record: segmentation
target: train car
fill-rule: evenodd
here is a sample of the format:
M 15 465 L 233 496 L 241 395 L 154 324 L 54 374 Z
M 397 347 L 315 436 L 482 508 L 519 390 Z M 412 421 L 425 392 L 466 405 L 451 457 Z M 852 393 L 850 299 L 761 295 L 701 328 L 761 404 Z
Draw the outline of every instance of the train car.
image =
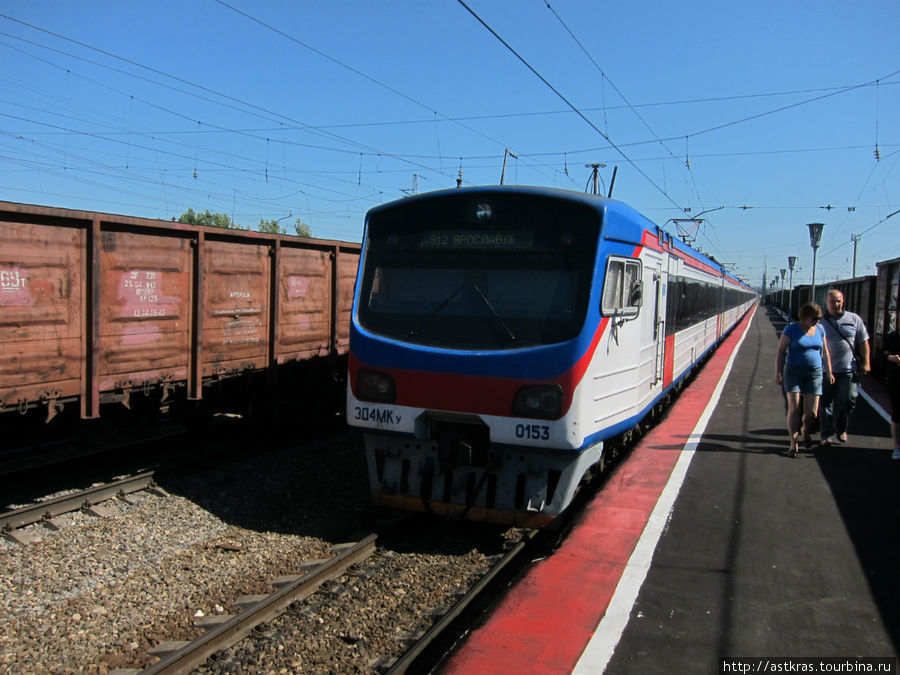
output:
M 570 503 L 585 472 L 603 458 L 605 444 L 635 427 L 733 327 L 756 300 L 754 292 L 711 259 L 685 245 L 620 201 L 550 188 L 505 187 L 461 188 L 416 196 L 378 207 L 368 212 L 351 322 L 347 422 L 363 431 L 372 494 L 375 503 L 457 517 L 535 527 L 550 526 Z
M 789 286 L 783 287 L 772 285 L 769 290 L 762 295 L 761 300 L 766 305 L 780 311 L 786 316 L 792 314 L 796 314 L 797 305 L 795 304 L 800 296 L 795 288 L 793 291 Z M 801 286 L 796 288 L 805 289 L 808 297 L 808 286 L 803 287 Z
M 845 299 L 845 306 L 863 319 L 867 327 L 874 326 L 877 278 L 874 274 L 857 277 L 825 282 L 816 284 L 816 301 L 823 311 L 827 311 L 826 304 L 827 292 L 833 289 L 841 291 Z M 779 291 L 774 291 L 766 296 L 767 303 L 780 308 L 787 312 L 788 304 L 782 306 L 782 302 L 789 301 L 792 312 L 792 319 L 796 320 L 797 308 L 810 301 L 811 293 L 811 288 L 809 284 L 800 284 L 791 289 L 785 289 L 783 294 Z
M 839 280 L 825 284 L 826 291 L 834 289 L 840 291 L 844 297 L 844 306 L 849 310 L 859 315 L 864 321 L 869 330 L 875 325 L 877 275 L 867 275 L 858 277 Z M 823 304 L 822 308 L 823 312 L 827 311 L 827 307 Z
M 900 276 L 900 258 L 876 263 L 877 274 L 826 282 L 816 286 L 816 296 L 820 301 L 823 311 L 827 311 L 825 300 L 828 291 L 834 289 L 839 290 L 844 294 L 846 308 L 860 316 L 866 326 L 870 336 L 870 346 L 872 350 L 871 367 L 876 377 L 883 377 L 883 363 L 880 355 L 883 342 L 887 334 L 897 326 L 896 303 L 898 280 Z M 810 284 L 795 286 L 791 293 L 794 318 L 798 307 L 809 300 L 810 294 Z M 774 303 L 776 294 L 772 294 L 771 302 Z
M 76 408 L 81 419 L 98 418 L 106 404 L 129 407 L 138 393 L 159 404 L 179 399 L 199 402 L 224 380 L 244 381 L 253 374 L 271 385 L 287 365 L 346 354 L 349 343 L 349 319 L 360 244 L 180 224 L 164 221 L 5 202 L 0 202 L 0 424 L 7 431 L 17 415 L 51 420 L 65 408 Z
M 877 283 L 874 317 L 871 323 L 867 324 L 872 335 L 872 341 L 876 355 L 880 356 L 883 351 L 883 347 L 886 336 L 891 332 L 900 328 L 900 321 L 898 321 L 898 287 L 900 287 L 900 257 L 875 263 Z M 873 360 L 873 365 L 881 365 L 880 357 Z

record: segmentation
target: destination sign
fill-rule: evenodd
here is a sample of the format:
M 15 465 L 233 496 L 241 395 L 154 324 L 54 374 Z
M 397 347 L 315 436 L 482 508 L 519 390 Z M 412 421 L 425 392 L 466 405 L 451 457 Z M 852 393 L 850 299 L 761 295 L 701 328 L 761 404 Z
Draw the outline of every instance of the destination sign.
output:
M 475 230 L 437 230 L 424 232 L 420 244 L 421 249 L 475 249 L 482 250 L 489 249 L 494 250 L 531 249 L 534 245 L 533 232 L 524 230 L 479 231 Z

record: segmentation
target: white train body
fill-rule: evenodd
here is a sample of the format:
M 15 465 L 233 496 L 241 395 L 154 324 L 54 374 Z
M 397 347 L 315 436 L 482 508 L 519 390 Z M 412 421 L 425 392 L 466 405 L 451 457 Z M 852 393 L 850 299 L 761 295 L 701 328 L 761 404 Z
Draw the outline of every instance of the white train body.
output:
M 352 317 L 347 415 L 350 424 L 364 431 L 373 499 L 378 503 L 450 516 L 534 526 L 547 526 L 568 506 L 584 473 L 603 458 L 605 443 L 635 427 L 732 328 L 755 301 L 753 292 L 706 256 L 677 241 L 624 204 L 599 197 L 550 189 L 504 187 L 462 189 L 425 195 L 375 208 L 368 216 Z

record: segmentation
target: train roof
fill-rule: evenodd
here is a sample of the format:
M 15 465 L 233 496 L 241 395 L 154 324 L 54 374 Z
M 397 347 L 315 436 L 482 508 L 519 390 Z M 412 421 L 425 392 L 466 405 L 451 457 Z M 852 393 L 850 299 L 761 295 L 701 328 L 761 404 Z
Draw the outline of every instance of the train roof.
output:
M 380 205 L 371 209 L 366 216 L 367 220 L 374 213 L 404 204 L 413 203 L 441 196 L 468 194 L 504 193 L 525 195 L 544 196 L 579 202 L 604 213 L 604 238 L 638 243 L 642 243 L 644 231 L 656 232 L 665 231 L 634 208 L 624 202 L 604 196 L 564 189 L 540 186 L 505 185 L 450 188 L 417 194 Z M 720 271 L 726 277 L 734 283 L 750 290 L 747 284 L 725 270 L 721 263 L 667 233 L 674 249 Z
M 572 201 L 580 201 L 594 208 L 598 208 L 598 202 L 615 201 L 601 196 L 564 189 L 539 186 L 507 185 L 492 185 L 488 186 L 474 186 L 442 189 L 400 198 L 372 208 L 367 213 L 371 214 L 403 204 L 413 203 L 438 197 L 465 194 L 505 193 L 516 194 L 549 196 Z
M 409 204 L 443 196 L 492 194 L 501 193 L 550 197 L 569 201 L 580 202 L 595 210 L 623 217 L 613 224 L 622 230 L 617 235 L 640 244 L 644 230 L 654 230 L 657 226 L 637 210 L 625 203 L 608 197 L 559 188 L 536 186 L 508 185 L 497 185 L 495 186 L 474 186 L 437 190 L 398 199 L 372 208 L 367 215 L 367 219 L 372 214 L 404 204 Z M 612 233 L 613 239 L 618 233 Z

